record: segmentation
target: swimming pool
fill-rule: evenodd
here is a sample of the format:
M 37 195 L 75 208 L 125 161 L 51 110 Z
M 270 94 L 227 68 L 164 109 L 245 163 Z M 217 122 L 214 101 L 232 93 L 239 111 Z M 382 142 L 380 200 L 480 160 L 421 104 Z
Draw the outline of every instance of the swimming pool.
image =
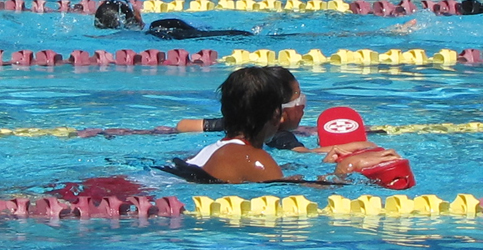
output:
M 149 166 L 167 164 L 174 157 L 188 157 L 220 137 L 221 133 L 190 134 L 131 135 L 109 137 L 99 136 L 87 138 L 47 136 L 5 136 L 0 139 L 0 168 L 2 172 L 0 199 L 6 200 L 15 197 L 28 197 L 33 200 L 65 182 L 80 182 L 89 178 L 125 175 L 129 179 L 142 185 L 146 193 L 156 197 L 175 196 L 192 212 L 195 208 L 192 196 L 207 196 L 213 199 L 235 195 L 247 200 L 269 194 L 282 198 L 300 194 L 324 208 L 330 195 L 337 194 L 352 200 L 366 194 L 384 198 L 400 194 L 413 198 L 431 193 L 451 203 L 459 193 L 468 193 L 478 198 L 483 197 L 481 167 L 482 133 L 406 133 L 398 135 L 371 134 L 369 139 L 384 147 L 395 149 L 410 161 L 418 184 L 409 190 L 397 191 L 363 183 L 363 179 L 357 177 L 354 185 L 335 188 L 321 188 L 292 184 L 205 185 L 186 183 L 166 174 L 150 170 Z M 230 55 L 235 48 L 253 51 L 263 48 L 275 51 L 291 48 L 303 53 L 318 47 L 327 57 L 341 49 L 357 50 L 367 48 L 382 53 L 390 49 L 424 49 L 429 56 L 444 48 L 460 51 L 469 48 L 481 49 L 480 16 L 437 16 L 420 8 L 414 15 L 394 18 L 345 14 L 328 11 L 301 13 L 250 12 L 229 10 L 198 12 L 146 13 L 143 17 L 147 23 L 163 17 L 179 17 L 201 28 L 254 30 L 259 33 L 254 37 L 163 41 L 134 32 L 116 32 L 93 29 L 93 16 L 73 13 L 38 13 L 1 11 L 0 48 L 4 50 L 3 62 L 14 52 L 25 49 L 36 51 L 51 49 L 66 57 L 74 50 L 94 51 L 100 49 L 113 53 L 121 48 L 139 51 L 154 48 L 164 51 L 182 48 L 194 54 L 202 49 L 216 50 L 220 56 Z M 332 216 L 268 218 L 220 217 L 202 217 L 184 215 L 179 217 L 103 219 L 95 218 L 89 220 L 36 218 L 16 219 L 6 216 L 0 218 L 1 242 L 6 248 L 83 248 L 124 249 L 157 248 L 192 249 L 200 248 L 247 249 L 258 247 L 278 249 L 290 247 L 301 248 L 363 249 L 370 248 L 482 248 L 482 217 L 436 215 L 430 216 Z M 51 67 L 29 66 L 0 66 L 0 129 L 37 128 L 48 129 L 64 126 L 81 130 L 87 128 L 115 128 L 152 129 L 158 126 L 174 126 L 181 118 L 214 117 L 220 115 L 215 89 L 237 66 L 220 63 L 209 67 L 139 66 L 101 66 L 77 67 L 66 65 Z M 325 64 L 319 67 L 305 66 L 291 69 L 309 100 L 301 125 L 313 126 L 320 112 L 328 107 L 344 105 L 358 110 L 368 125 L 393 125 L 482 122 L 482 65 L 457 65 L 445 67 L 434 65 L 375 65 L 368 67 Z M 304 174 L 308 179 L 330 172 L 334 166 L 321 163 L 322 156 L 267 149 L 283 167 L 285 175 Z M 408 35 L 389 35 L 378 31 L 389 26 L 412 19 L 417 18 L 419 28 Z M 300 138 L 309 148 L 317 145 L 315 135 Z M 291 36 L 272 35 L 310 32 L 315 34 Z M 357 32 L 368 32 L 361 36 L 349 35 Z M 91 38 L 102 35 L 110 35 L 103 38 Z

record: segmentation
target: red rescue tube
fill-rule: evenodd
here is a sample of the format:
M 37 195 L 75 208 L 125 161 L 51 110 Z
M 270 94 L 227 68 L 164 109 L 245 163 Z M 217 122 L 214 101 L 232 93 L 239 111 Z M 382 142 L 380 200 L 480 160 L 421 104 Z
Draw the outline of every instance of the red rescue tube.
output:
M 416 183 L 415 179 L 410 167 L 409 161 L 406 159 L 398 159 L 390 161 L 384 162 L 375 165 L 371 167 L 365 168 L 359 171 L 363 175 L 368 178 L 372 180 L 377 184 L 383 187 L 390 189 L 400 190 L 407 189 L 413 187 Z M 351 154 L 341 156 L 336 160 L 339 162 L 348 157 L 356 155 L 367 152 L 374 152 L 386 150 L 380 146 L 375 148 L 370 148 L 356 151 Z

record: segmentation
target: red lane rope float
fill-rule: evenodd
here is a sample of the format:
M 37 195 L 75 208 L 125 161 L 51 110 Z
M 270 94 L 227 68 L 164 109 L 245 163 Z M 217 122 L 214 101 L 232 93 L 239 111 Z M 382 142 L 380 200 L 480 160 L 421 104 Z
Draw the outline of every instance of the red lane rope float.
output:
M 0 2 L 0 9 L 19 12 L 22 11 L 31 11 L 36 13 L 59 12 L 73 12 L 87 14 L 94 14 L 98 6 L 96 2 L 91 0 L 83 0 L 79 3 L 71 6 L 70 1 L 63 0 L 57 1 L 57 9 L 55 10 L 51 8 L 46 7 L 46 0 L 33 0 L 31 4 L 31 9 L 26 8 L 24 0 L 8 0 L 4 2 Z
M 148 65 L 153 66 L 157 65 L 178 66 L 198 65 L 207 66 L 215 64 L 218 57 L 218 52 L 206 49 L 191 55 L 186 50 L 180 49 L 176 49 L 170 50 L 166 53 L 155 49 L 149 49 L 138 53 L 129 49 L 115 51 L 115 56 L 111 53 L 101 50 L 96 50 L 92 56 L 86 51 L 80 50 L 76 50 L 71 53 L 68 58 L 64 60 L 62 55 L 52 50 L 47 50 L 39 51 L 35 53 L 30 50 L 23 50 L 12 53 L 10 61 L 3 61 L 3 50 L 0 50 L 0 57 L 1 65 L 8 65 L 31 66 L 35 65 L 44 66 L 55 66 L 69 64 L 76 66 L 103 65 L 108 65 L 112 64 L 119 65 Z
M 17 198 L 10 200 L 0 200 L 0 216 L 29 217 L 69 218 L 118 218 L 122 216 L 131 217 L 151 217 L 155 216 L 170 217 L 180 216 L 185 210 L 184 205 L 174 196 L 163 197 L 155 200 L 145 196 L 135 196 L 127 197 L 126 201 L 123 201 L 114 196 L 103 197 L 99 202 L 88 196 L 79 196 L 77 200 L 71 203 L 60 202 L 56 197 L 49 197 L 39 198 L 33 203 L 27 198 Z
M 143 195 L 149 188 L 144 188 L 139 184 L 129 180 L 124 176 L 113 176 L 111 177 L 105 177 L 91 178 L 86 180 L 81 183 L 64 183 L 62 187 L 46 193 L 52 196 L 39 198 L 32 204 L 28 198 L 17 198 L 10 200 L 0 200 L 0 215 L 22 217 L 40 217 L 61 218 L 72 217 L 89 218 L 93 217 L 108 218 L 119 218 L 120 216 L 135 217 L 168 216 L 179 216 L 185 211 L 184 206 L 176 197 L 172 196 L 155 199 L 151 196 L 147 196 Z M 49 185 L 55 187 L 58 185 Z

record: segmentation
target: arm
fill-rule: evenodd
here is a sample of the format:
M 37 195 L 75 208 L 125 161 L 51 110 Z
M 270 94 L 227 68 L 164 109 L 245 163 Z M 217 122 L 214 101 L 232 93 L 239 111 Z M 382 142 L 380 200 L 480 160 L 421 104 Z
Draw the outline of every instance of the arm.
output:
M 134 0 L 129 0 L 131 1 L 126 1 L 131 7 L 133 11 L 135 21 L 138 26 L 139 24 L 140 29 L 143 29 L 145 25 L 145 24 L 142 19 L 141 13 L 142 3 Z
M 412 32 L 412 31 L 416 29 L 417 20 L 415 19 L 413 19 L 406 22 L 403 24 L 397 24 L 386 28 L 386 32 L 396 34 L 408 34 Z
M 337 165 L 334 174 L 345 174 L 350 173 L 355 171 L 360 172 L 364 168 L 371 167 L 380 163 L 402 158 L 392 148 L 387 150 L 371 152 L 366 152 L 348 157 L 337 163 Z
M 341 151 L 345 152 L 345 154 L 350 153 L 354 151 L 366 148 L 374 147 L 378 146 L 374 143 L 369 141 L 363 141 L 359 142 L 353 142 L 345 144 L 331 146 L 321 147 L 310 150 L 310 152 L 319 153 L 328 153 L 329 158 L 333 158 L 334 157 L 334 153 L 337 153 L 332 149 L 337 148 Z M 330 162 L 334 162 L 332 161 L 327 161 Z
M 183 119 L 179 121 L 176 127 L 176 130 L 179 132 L 203 132 L 203 119 Z
M 217 132 L 222 131 L 224 130 L 223 125 L 223 118 L 215 118 L 211 119 L 184 119 L 178 122 L 176 128 L 178 132 Z

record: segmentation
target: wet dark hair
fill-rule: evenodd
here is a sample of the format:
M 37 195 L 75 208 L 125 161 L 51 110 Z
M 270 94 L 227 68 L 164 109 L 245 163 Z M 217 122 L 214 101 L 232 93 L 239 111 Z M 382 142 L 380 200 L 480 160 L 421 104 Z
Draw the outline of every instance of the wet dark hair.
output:
M 268 67 L 246 67 L 233 72 L 229 76 L 218 88 L 221 94 L 221 109 L 224 119 L 224 127 L 227 137 L 230 138 L 240 135 L 244 135 L 246 139 L 250 140 L 256 137 L 268 121 L 272 120 L 277 108 L 281 112 L 281 105 L 286 97 L 292 95 L 292 90 L 289 84 L 281 84 L 280 79 L 275 72 Z
M 139 27 L 139 24 L 135 17 L 132 9 L 125 2 L 116 0 L 107 0 L 98 7 L 95 14 L 95 19 L 94 24 L 96 28 L 105 29 L 113 29 L 128 28 Z
M 290 93 L 286 93 L 286 97 L 285 95 L 283 103 L 289 103 L 293 95 L 292 83 L 297 80 L 296 79 L 292 73 L 287 69 L 283 67 L 279 66 L 267 66 L 269 67 L 265 67 L 270 70 L 279 80 L 280 86 L 281 84 L 283 88 L 288 88 L 292 91 Z

